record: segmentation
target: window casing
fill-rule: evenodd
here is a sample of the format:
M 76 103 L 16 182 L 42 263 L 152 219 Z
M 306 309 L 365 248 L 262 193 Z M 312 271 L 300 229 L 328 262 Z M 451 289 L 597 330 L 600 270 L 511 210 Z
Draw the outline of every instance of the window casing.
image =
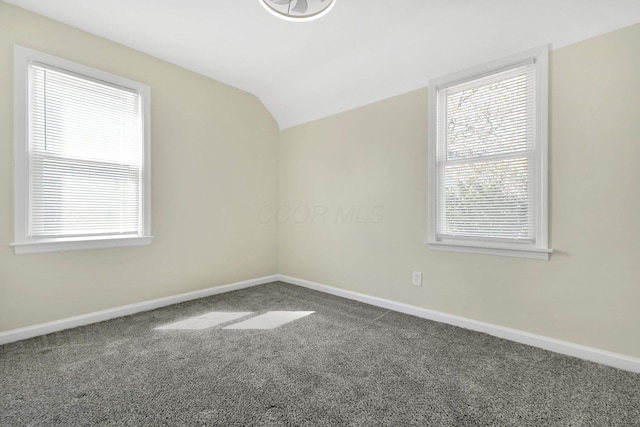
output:
M 547 208 L 548 49 L 543 47 L 465 71 L 433 80 L 429 88 L 430 106 L 429 163 L 429 205 L 428 244 L 431 249 L 543 259 L 547 259 L 551 251 L 547 246 Z
M 139 245 L 149 244 L 151 240 L 150 205 L 149 116 L 150 88 L 146 85 L 16 45 L 14 49 L 15 175 L 15 241 L 12 245 L 16 254 Z

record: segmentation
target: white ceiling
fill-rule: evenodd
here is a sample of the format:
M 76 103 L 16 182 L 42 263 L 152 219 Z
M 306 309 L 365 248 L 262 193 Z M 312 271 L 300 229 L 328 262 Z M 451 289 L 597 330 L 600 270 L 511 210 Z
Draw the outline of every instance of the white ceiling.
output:
M 257 96 L 274 116 L 281 129 L 293 126 L 426 86 L 431 78 L 545 44 L 556 48 L 640 22 L 640 0 L 338 0 L 329 14 L 315 21 L 298 23 L 281 20 L 268 13 L 256 0 L 4 0 L 10 3 L 141 51 L 249 92 Z

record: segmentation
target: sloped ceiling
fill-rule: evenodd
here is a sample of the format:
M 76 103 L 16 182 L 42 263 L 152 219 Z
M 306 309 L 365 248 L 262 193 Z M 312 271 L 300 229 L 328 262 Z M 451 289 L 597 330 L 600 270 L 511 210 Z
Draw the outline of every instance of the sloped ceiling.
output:
M 141 51 L 257 95 L 283 129 L 429 85 L 430 79 L 540 45 L 550 44 L 553 49 L 640 22 L 640 0 L 338 0 L 330 13 L 318 20 L 302 23 L 287 22 L 271 15 L 255 0 L 4 0 L 10 3 Z

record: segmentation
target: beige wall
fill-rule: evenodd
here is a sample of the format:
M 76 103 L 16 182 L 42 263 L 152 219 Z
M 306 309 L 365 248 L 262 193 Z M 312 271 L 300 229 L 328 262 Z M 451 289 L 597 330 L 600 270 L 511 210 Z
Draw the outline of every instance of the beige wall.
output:
M 259 206 L 275 203 L 277 195 L 277 152 L 278 130 L 274 119 L 254 96 L 122 46 L 0 2 L 0 331 L 8 330 L 159 297 L 275 274 L 277 266 L 277 230 L 274 224 L 258 222 Z M 55 55 L 148 84 L 152 90 L 152 225 L 155 238 L 151 246 L 16 256 L 9 246 L 13 239 L 13 43 Z
M 555 254 L 547 261 L 432 251 L 425 246 L 427 216 L 427 88 L 283 131 L 280 148 L 280 197 L 279 258 L 280 273 L 333 286 L 640 358 L 640 126 L 640 24 L 625 29 L 551 52 L 550 83 L 550 240 Z M 422 288 L 410 285 L 413 270 L 425 272 Z

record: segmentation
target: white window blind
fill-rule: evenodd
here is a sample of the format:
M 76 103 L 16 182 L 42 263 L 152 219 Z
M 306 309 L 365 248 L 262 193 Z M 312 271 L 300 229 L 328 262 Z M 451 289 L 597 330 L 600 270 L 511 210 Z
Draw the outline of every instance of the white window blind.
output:
M 533 150 L 534 91 L 535 79 L 530 65 L 472 82 L 447 88 L 441 94 L 443 106 L 439 127 L 444 135 L 439 139 L 438 156 L 438 186 L 439 208 L 438 237 L 474 237 L 534 241 L 534 222 L 535 174 Z
M 145 244 L 150 243 L 148 147 L 148 86 L 34 51 L 16 46 L 16 244 L 16 253 L 31 252 Z
M 31 209 L 30 228 L 32 237 L 74 237 L 92 235 L 137 235 L 141 233 L 142 131 L 140 96 L 134 91 L 92 80 L 36 63 L 30 66 L 31 110 Z
M 463 246 L 520 250 L 546 250 L 546 226 L 543 211 L 546 207 L 545 176 L 546 171 L 544 139 L 541 134 L 546 128 L 539 123 L 539 111 L 547 111 L 537 103 L 547 101 L 541 97 L 538 79 L 539 65 L 534 57 L 489 71 L 485 70 L 435 85 L 432 106 L 436 111 L 431 151 L 431 202 L 430 244 L 448 244 L 458 248 Z

